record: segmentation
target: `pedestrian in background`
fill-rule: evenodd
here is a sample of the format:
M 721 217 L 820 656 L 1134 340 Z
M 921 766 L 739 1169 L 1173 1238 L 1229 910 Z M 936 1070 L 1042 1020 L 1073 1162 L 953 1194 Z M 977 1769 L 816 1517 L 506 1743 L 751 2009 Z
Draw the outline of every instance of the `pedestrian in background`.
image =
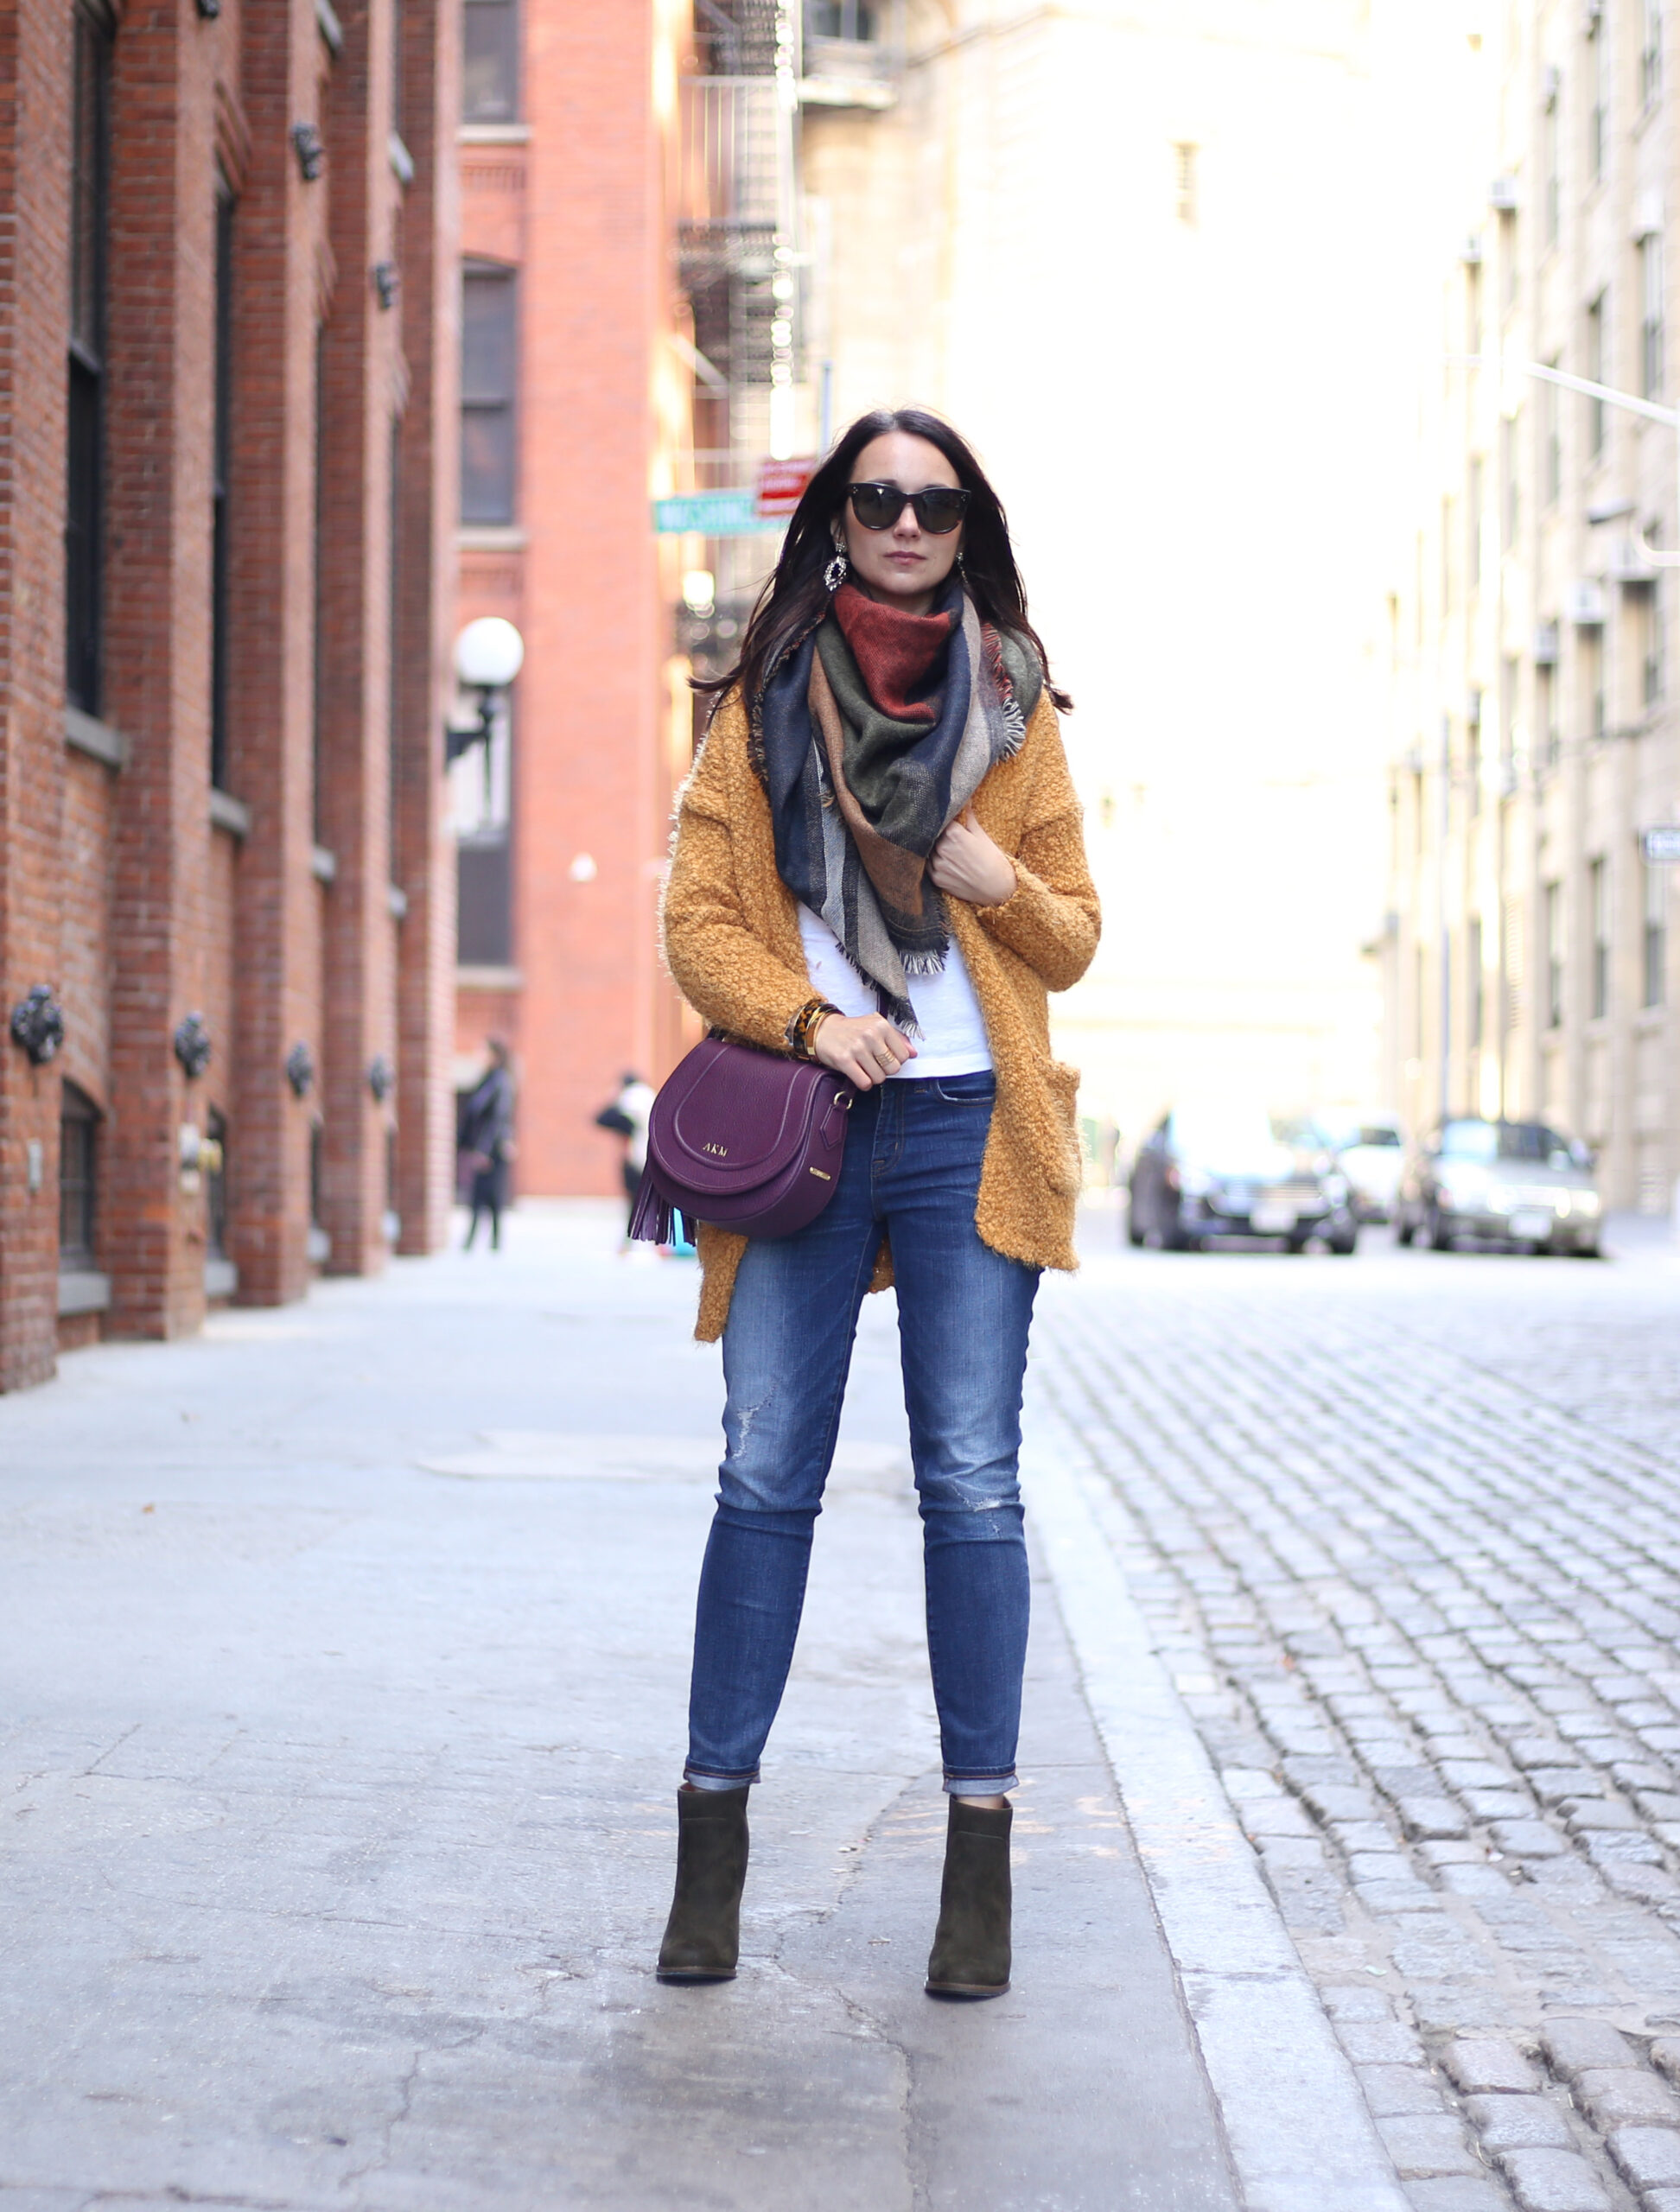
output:
M 596 1126 L 622 1137 L 625 1145 L 621 1169 L 627 1205 L 626 1231 L 619 1248 L 621 1255 L 630 1251 L 629 1223 L 634 1215 L 646 1161 L 649 1117 L 656 1094 L 641 1075 L 628 1071 L 622 1077 L 617 1096 L 594 1118 Z
M 949 1804 L 945 1879 L 926 1986 L 933 1993 L 986 1998 L 1008 1988 L 1011 1966 L 1009 1849 L 1029 1591 L 1017 1467 L 1027 1337 L 1040 1268 L 1076 1265 L 1071 1237 L 1081 1173 L 1073 1072 L 1050 1058 L 1046 992 L 1074 984 L 1094 955 L 1099 918 L 1055 710 L 1072 703 L 1049 683 L 998 499 L 964 441 L 936 416 L 904 410 L 855 423 L 809 484 L 729 677 L 683 797 L 663 918 L 671 973 L 702 1019 L 740 1040 L 824 1064 L 856 1088 L 839 1180 L 826 1210 L 795 1236 L 752 1241 L 702 1224 L 700 1338 L 723 1338 L 725 1459 L 700 1581 L 674 1900 L 659 1961 L 664 1979 L 699 1982 L 734 1974 L 748 1850 L 747 1800 L 789 1670 L 862 1295 L 893 1281 L 924 1547 L 929 1649 Z
M 500 1217 L 506 1202 L 507 1167 L 514 1154 L 512 1124 L 515 1093 L 508 1047 L 503 1039 L 493 1038 L 486 1041 L 490 1064 L 464 1104 L 460 1138 L 461 1153 L 470 1178 L 468 1196 L 471 1213 L 463 1249 L 472 1249 L 481 1217 L 488 1216 L 490 1249 L 500 1249 Z

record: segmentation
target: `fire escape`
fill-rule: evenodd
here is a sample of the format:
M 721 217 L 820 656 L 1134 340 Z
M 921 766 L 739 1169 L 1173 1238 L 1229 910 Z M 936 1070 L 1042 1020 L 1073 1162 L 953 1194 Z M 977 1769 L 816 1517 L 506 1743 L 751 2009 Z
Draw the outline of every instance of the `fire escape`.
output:
M 801 228 L 799 122 L 801 106 L 883 108 L 894 103 L 902 65 L 902 0 L 693 0 L 695 73 L 682 79 L 677 192 L 678 276 L 692 311 L 696 489 L 752 489 L 760 461 L 811 449 L 818 441 L 819 411 L 808 391 L 804 357 L 814 272 Z M 710 606 L 689 608 L 679 620 L 679 645 L 705 672 L 727 664 L 779 540 L 770 533 L 707 540 L 706 559 L 714 589 Z
M 694 0 L 696 73 L 681 82 L 678 275 L 692 311 L 696 485 L 698 489 L 751 488 L 763 457 L 791 448 L 798 369 L 803 262 L 799 250 L 798 123 L 800 31 L 798 0 Z M 767 535 L 708 540 L 708 560 L 716 584 L 713 608 L 685 617 L 681 643 L 699 666 L 726 664 L 777 540 Z
M 791 0 L 696 0 L 696 52 L 701 72 L 683 80 L 681 216 L 678 235 L 680 278 L 692 306 L 697 365 L 697 441 L 703 467 L 702 486 L 751 483 L 756 461 L 773 448 L 796 382 L 799 283 L 796 178 L 799 21 Z

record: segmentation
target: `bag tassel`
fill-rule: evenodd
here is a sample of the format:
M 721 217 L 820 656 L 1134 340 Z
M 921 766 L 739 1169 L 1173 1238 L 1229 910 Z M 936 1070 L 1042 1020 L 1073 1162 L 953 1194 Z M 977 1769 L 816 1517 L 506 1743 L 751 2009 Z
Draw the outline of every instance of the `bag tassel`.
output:
M 672 1208 L 659 1192 L 652 1174 L 644 1171 L 628 1230 L 628 1240 L 652 1242 L 663 1247 L 672 1244 Z

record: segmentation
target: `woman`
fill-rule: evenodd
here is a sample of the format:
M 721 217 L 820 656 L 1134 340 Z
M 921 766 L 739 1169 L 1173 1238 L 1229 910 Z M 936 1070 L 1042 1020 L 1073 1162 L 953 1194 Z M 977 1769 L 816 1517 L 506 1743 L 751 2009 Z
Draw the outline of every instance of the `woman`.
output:
M 682 799 L 664 913 L 667 959 L 678 987 L 707 1022 L 748 1043 L 821 1061 L 856 1087 L 841 1177 L 828 1208 L 797 1236 L 753 1241 L 702 1226 L 700 1338 L 723 1338 L 726 1454 L 699 1592 L 676 1892 L 658 1969 L 666 1980 L 713 1980 L 734 1974 L 748 1849 L 747 1798 L 787 1675 L 862 1295 L 895 1282 L 907 1405 L 924 1537 L 929 1646 L 950 1806 L 943 1896 L 926 1986 L 934 1993 L 985 1998 L 1007 1989 L 1010 1970 L 1009 1837 L 1029 1588 L 1016 1471 L 1026 1344 L 1040 1268 L 1076 1265 L 1070 1238 L 1079 1173 L 1073 1113 L 1076 1074 L 1049 1058 L 1046 992 L 1077 982 L 1094 954 L 1099 920 L 1054 709 L 1072 704 L 1048 683 L 998 499 L 966 443 L 939 419 L 913 409 L 861 418 L 811 480 L 751 623 Z

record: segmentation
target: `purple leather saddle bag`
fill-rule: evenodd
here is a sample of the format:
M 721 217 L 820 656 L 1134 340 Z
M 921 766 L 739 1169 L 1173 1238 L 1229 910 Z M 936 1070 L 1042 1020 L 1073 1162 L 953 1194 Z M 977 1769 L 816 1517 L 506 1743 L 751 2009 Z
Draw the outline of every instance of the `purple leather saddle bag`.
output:
M 841 1077 L 819 1064 L 794 1060 L 729 1040 L 709 1037 L 689 1053 L 662 1086 L 651 1111 L 646 1170 L 630 1231 L 633 1239 L 669 1243 L 673 1212 L 750 1236 L 786 1236 L 806 1226 L 831 1199 L 838 1179 L 854 1090 Z

